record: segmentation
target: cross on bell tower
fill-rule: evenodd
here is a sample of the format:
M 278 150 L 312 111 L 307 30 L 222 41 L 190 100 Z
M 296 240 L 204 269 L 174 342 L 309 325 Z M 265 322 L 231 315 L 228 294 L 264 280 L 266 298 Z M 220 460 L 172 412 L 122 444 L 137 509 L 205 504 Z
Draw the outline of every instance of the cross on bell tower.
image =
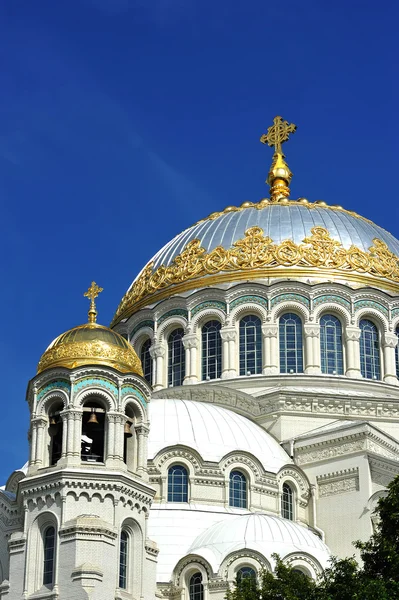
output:
M 266 181 L 270 186 L 270 198 L 272 202 L 280 202 L 289 197 L 290 191 L 288 186 L 292 178 L 292 173 L 284 159 L 285 157 L 282 150 L 282 144 L 288 140 L 291 133 L 296 131 L 296 125 L 285 120 L 280 116 L 276 116 L 273 121 L 273 125 L 268 128 L 267 133 L 262 135 L 260 139 L 262 143 L 274 148 L 273 162 Z

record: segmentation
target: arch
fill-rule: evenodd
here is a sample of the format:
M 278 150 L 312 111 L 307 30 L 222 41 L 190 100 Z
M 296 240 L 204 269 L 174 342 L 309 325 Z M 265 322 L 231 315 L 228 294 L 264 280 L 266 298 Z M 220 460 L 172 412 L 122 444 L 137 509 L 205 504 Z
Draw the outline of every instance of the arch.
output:
M 257 573 L 255 569 L 251 566 L 245 565 L 246 566 L 241 566 L 237 571 L 236 576 L 236 580 L 239 585 L 245 581 L 251 582 L 250 583 L 252 584 L 256 584 L 257 578 Z
M 117 405 L 116 400 L 113 395 L 103 388 L 96 386 L 92 386 L 94 387 L 87 388 L 79 392 L 74 399 L 74 403 L 77 407 L 81 408 L 87 402 L 93 400 L 97 401 L 106 411 L 117 410 Z
M 200 328 L 201 330 L 203 326 L 207 321 L 214 320 L 218 320 L 222 326 L 225 322 L 226 318 L 226 314 L 221 310 L 217 308 L 212 307 L 199 312 L 192 320 L 191 323 L 192 332 L 196 334 Z
M 360 321 L 364 319 L 370 320 L 376 324 L 379 329 L 381 333 L 389 331 L 389 322 L 382 313 L 375 309 L 368 307 L 364 307 L 355 313 L 356 321 L 357 326 L 360 326 Z
M 106 428 L 108 421 L 106 418 L 107 411 L 103 407 L 103 403 L 98 398 L 96 394 L 87 397 L 82 405 L 83 410 L 81 424 L 81 460 L 85 462 L 96 463 L 101 463 L 105 462 L 105 444 Z
M 281 503 L 281 516 L 286 519 L 290 520 L 294 520 L 294 491 L 292 485 L 285 481 L 282 486 Z
M 315 308 L 314 315 L 314 321 L 319 322 L 321 318 L 324 314 L 332 314 L 339 318 L 343 322 L 345 326 L 351 326 L 351 315 L 349 311 L 344 307 L 340 305 L 330 302 L 326 302 L 319 305 Z
M 320 319 L 320 341 L 321 367 L 322 373 L 334 375 L 344 375 L 343 335 L 341 321 L 334 315 L 325 312 Z
M 141 592 L 142 562 L 143 533 L 141 526 L 135 519 L 128 517 L 122 521 L 119 535 L 117 556 L 118 564 L 118 579 L 119 587 L 134 597 L 139 597 Z
M 247 483 L 247 479 L 245 475 L 239 470 L 231 470 L 229 477 L 229 506 L 237 508 L 247 508 L 248 504 Z
M 139 442 L 138 428 L 143 424 L 143 411 L 137 399 L 131 399 L 125 404 L 125 408 L 124 410 L 126 418 L 124 429 L 124 461 L 127 467 L 130 472 L 136 472 L 139 466 L 144 466 L 139 464 Z
M 258 374 L 262 373 L 262 323 L 260 317 L 255 314 L 247 314 L 240 319 L 239 324 L 239 361 L 240 375 Z
M 176 464 L 169 467 L 168 472 L 168 489 L 167 498 L 168 502 L 188 502 L 188 472 L 185 466 L 180 464 Z
M 381 379 L 380 336 L 379 331 L 375 323 L 367 319 L 361 319 L 359 322 L 359 327 L 361 331 L 359 343 L 360 343 L 360 366 L 362 376 L 367 379 Z
M 142 344 L 146 339 L 150 339 L 152 343 L 154 339 L 154 330 L 150 327 L 146 326 L 137 330 L 134 334 L 130 339 L 130 343 L 134 348 L 137 352 L 140 348 Z
M 48 414 L 50 408 L 52 404 L 58 402 L 62 403 L 62 411 L 68 406 L 69 400 L 69 395 L 65 390 L 61 389 L 53 389 L 42 397 L 38 403 L 35 411 L 37 416 L 41 415 Z
M 166 341 L 171 331 L 175 329 L 180 328 L 185 331 L 187 327 L 187 319 L 176 315 L 170 317 L 160 324 L 157 330 L 156 337 L 159 342 Z
M 262 324 L 266 324 L 267 320 L 267 311 L 264 307 L 257 303 L 248 301 L 233 308 L 233 309 L 230 313 L 230 320 L 232 325 L 236 325 L 244 316 L 251 314 L 255 315 L 260 318 Z
M 286 312 L 279 317 L 279 346 L 280 368 L 280 373 L 303 373 L 304 369 L 303 352 L 303 323 L 300 317 L 296 313 Z
M 170 332 L 167 339 L 168 351 L 167 370 L 168 368 L 168 387 L 182 386 L 185 375 L 185 351 L 183 343 L 184 329 L 179 327 Z
M 309 310 L 303 305 L 297 302 L 289 301 L 291 302 L 284 302 L 273 307 L 271 311 L 271 323 L 277 323 L 280 317 L 285 313 L 294 313 L 301 318 L 304 323 L 307 323 L 309 320 Z
M 220 331 L 221 329 L 221 322 L 214 319 L 205 322 L 202 326 L 201 335 L 201 351 L 202 373 L 202 380 L 218 379 L 221 377 L 222 369 L 222 344 Z
M 53 512 L 47 511 L 38 515 L 32 523 L 28 534 L 27 555 L 28 564 L 31 564 L 33 568 L 27 571 L 27 586 L 29 594 L 39 590 L 43 585 L 50 588 L 57 583 L 57 554 L 59 525 L 57 517 Z

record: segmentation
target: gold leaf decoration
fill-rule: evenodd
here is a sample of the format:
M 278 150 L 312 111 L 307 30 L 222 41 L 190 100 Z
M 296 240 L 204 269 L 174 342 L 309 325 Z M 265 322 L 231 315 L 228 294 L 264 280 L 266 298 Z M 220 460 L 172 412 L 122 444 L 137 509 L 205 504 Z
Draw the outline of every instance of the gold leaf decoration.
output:
M 229 272 L 245 272 L 255 271 L 252 276 L 256 276 L 256 270 L 277 267 L 305 267 L 318 270 L 325 273 L 329 270 L 367 274 L 399 283 L 399 260 L 382 240 L 376 238 L 367 252 L 353 246 L 346 250 L 339 241 L 332 239 L 327 229 L 317 225 L 311 229 L 311 235 L 305 238 L 300 245 L 288 239 L 276 245 L 269 236 L 265 236 L 262 228 L 256 226 L 247 229 L 243 238 L 236 241 L 229 250 L 219 246 L 207 253 L 198 239 L 190 241 L 180 255 L 176 256 L 170 266 L 160 266 L 154 272 L 152 263 L 148 264 L 121 301 L 114 318 L 114 323 L 135 311 L 144 300 L 150 304 L 152 295 L 169 287 L 206 276 Z

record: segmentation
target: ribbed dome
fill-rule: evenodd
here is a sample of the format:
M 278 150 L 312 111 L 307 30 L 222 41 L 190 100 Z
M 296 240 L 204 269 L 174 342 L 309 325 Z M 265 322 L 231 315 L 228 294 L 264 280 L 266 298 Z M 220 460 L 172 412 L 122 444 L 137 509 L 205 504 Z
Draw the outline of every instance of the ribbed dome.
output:
M 247 452 L 257 458 L 261 463 L 266 471 L 277 473 L 281 467 L 292 462 L 288 455 L 275 439 L 262 428 L 248 419 L 227 409 L 211 404 L 179 399 L 163 399 L 153 398 L 149 407 L 151 424 L 148 447 L 148 458 L 152 459 L 159 451 L 170 446 L 182 445 L 187 446 L 195 450 L 207 461 L 219 462 L 223 457 L 233 451 Z
M 335 280 L 399 291 L 399 241 L 388 232 L 366 219 L 336 206 L 329 207 L 323 202 L 310 204 L 305 200 L 271 203 L 266 199 L 257 204 L 245 203 L 239 208 L 229 207 L 220 213 L 215 213 L 179 234 L 156 254 L 133 283 L 124 297 L 115 315 L 114 324 L 140 308 L 170 295 L 211 285 L 250 279 L 300 277 Z
M 283 518 L 265 514 L 256 513 L 243 515 L 232 519 L 224 520 L 215 524 L 198 536 L 189 549 L 188 553 L 197 554 L 208 560 L 216 573 L 225 557 L 233 552 L 245 549 L 257 551 L 273 564 L 272 554 L 277 553 L 282 558 L 292 553 L 307 553 L 316 559 L 322 568 L 326 567 L 330 556 L 329 548 L 308 528 Z
M 74 368 L 81 365 L 98 364 L 110 366 L 122 372 L 132 372 L 143 376 L 141 363 L 134 349 L 121 335 L 110 329 L 95 323 L 88 323 L 72 329 L 62 334 L 51 343 L 41 358 L 38 367 L 38 372 L 54 367 L 61 367 Z

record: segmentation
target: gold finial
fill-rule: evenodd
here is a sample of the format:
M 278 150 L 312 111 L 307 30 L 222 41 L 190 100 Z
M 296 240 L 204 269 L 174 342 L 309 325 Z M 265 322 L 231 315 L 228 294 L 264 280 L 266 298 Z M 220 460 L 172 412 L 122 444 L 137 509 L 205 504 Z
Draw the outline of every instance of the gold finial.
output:
M 271 201 L 278 202 L 289 197 L 290 191 L 288 186 L 292 178 L 292 174 L 287 164 L 284 159 L 284 155 L 282 151 L 282 144 L 288 140 L 290 133 L 294 133 L 296 129 L 296 125 L 283 120 L 281 116 L 276 116 L 273 121 L 274 124 L 268 128 L 267 133 L 262 135 L 260 139 L 261 142 L 270 146 L 274 146 L 275 151 L 273 157 L 273 161 L 266 181 L 271 187 L 270 191 Z
M 84 296 L 90 299 L 90 307 L 88 313 L 88 323 L 96 323 L 97 314 L 98 314 L 96 309 L 95 300 L 98 296 L 104 289 L 100 287 L 93 281 L 88 289 L 84 294 Z

